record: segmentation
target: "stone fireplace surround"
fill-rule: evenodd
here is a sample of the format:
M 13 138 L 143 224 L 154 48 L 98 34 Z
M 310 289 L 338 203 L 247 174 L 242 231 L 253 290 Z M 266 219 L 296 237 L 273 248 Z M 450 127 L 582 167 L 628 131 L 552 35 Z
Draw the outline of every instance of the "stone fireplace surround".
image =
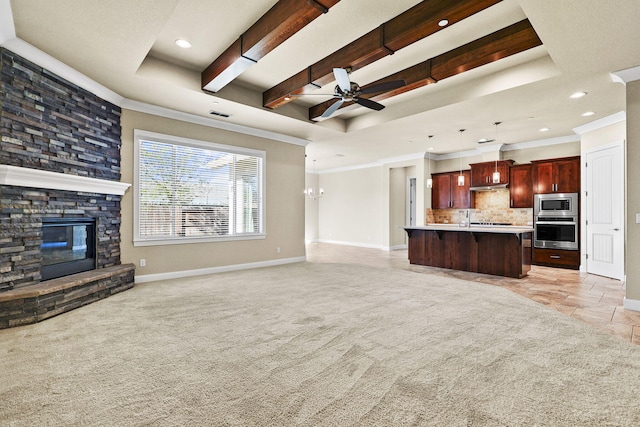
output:
M 120 201 L 128 185 L 120 183 L 121 108 L 5 48 L 0 46 L 0 328 L 34 323 L 134 286 L 134 265 L 120 265 Z M 42 218 L 75 218 L 92 217 L 96 223 L 97 269 L 42 282 L 40 274 L 42 233 Z
M 133 287 L 135 269 L 133 264 L 119 265 L 119 239 L 120 199 L 130 184 L 5 165 L 0 165 L 0 211 L 3 215 L 0 254 L 12 260 L 12 265 L 0 267 L 3 274 L 0 286 L 0 329 L 38 322 Z M 97 235 L 97 269 L 40 282 L 40 245 L 42 241 L 42 219 L 46 218 L 67 218 L 90 217 L 95 219 Z M 8 244 L 8 235 L 15 238 Z

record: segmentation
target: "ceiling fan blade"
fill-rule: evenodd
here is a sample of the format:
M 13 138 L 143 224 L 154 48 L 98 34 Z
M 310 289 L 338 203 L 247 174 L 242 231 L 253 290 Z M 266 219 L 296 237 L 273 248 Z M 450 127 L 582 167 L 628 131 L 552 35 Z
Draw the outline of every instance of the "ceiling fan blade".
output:
M 355 98 L 354 101 L 360 105 L 361 105 L 374 110 L 379 111 L 385 108 L 385 106 L 369 99 L 365 98 Z
M 343 92 L 349 92 L 351 89 L 351 84 L 348 73 L 345 69 L 341 68 L 333 68 L 333 72 L 338 85 Z
M 362 88 L 361 91 L 362 94 L 367 94 L 380 92 L 384 92 L 396 89 L 402 87 L 406 85 L 406 80 L 394 80 L 392 81 L 384 82 L 366 87 Z
M 323 118 L 327 118 L 329 117 L 336 111 L 341 107 L 344 102 L 344 100 L 343 99 L 339 99 L 339 100 L 331 105 L 321 116 Z

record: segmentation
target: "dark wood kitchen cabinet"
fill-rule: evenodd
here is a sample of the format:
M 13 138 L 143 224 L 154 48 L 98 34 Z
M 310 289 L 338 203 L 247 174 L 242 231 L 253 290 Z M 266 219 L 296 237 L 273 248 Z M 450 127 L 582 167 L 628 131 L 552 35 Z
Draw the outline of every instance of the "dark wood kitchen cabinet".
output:
M 536 161 L 532 161 L 533 169 L 533 181 L 534 193 L 539 194 L 562 193 L 576 193 L 580 192 L 580 156 Z
M 510 208 L 533 208 L 533 189 L 532 170 L 533 166 L 530 164 L 524 164 L 520 165 L 515 165 L 510 167 L 509 189 L 510 191 Z
M 515 162 L 512 160 L 500 160 L 495 161 L 470 164 L 471 168 L 471 187 L 476 187 L 496 185 L 503 185 L 509 183 L 509 167 Z M 496 183 L 493 182 L 493 173 L 497 170 L 500 174 L 500 181 Z
M 578 251 L 554 249 L 534 248 L 533 251 L 533 263 L 536 265 L 564 268 L 577 270 L 580 266 L 580 252 Z
M 465 178 L 465 186 L 458 186 L 457 182 L 460 172 L 451 172 L 432 174 L 433 183 L 432 192 L 432 209 L 442 209 L 453 208 L 466 209 L 471 207 L 470 183 L 471 173 L 468 169 L 461 172 Z

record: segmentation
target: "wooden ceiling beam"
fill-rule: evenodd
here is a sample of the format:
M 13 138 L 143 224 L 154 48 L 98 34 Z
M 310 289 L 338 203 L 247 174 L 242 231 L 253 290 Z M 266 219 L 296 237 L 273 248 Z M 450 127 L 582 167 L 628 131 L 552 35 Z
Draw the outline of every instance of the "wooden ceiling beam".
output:
M 201 86 L 204 91 L 216 92 L 228 84 L 248 68 L 273 50 L 294 34 L 299 31 L 319 16 L 326 12 L 341 0 L 279 0 L 274 6 L 257 21 L 201 73 Z
M 438 80 L 442 80 L 446 78 L 527 50 L 543 44 L 528 19 L 519 22 L 443 54 L 432 59 L 432 76 Z
M 529 21 L 526 19 L 517 23 L 450 51 L 364 86 L 363 88 L 380 83 L 392 80 L 404 79 L 408 84 L 395 90 L 366 97 L 376 101 L 380 101 L 464 72 L 530 49 L 542 45 L 541 41 Z M 309 108 L 309 119 L 317 121 L 322 120 L 321 116 L 336 100 L 332 99 Z M 350 103 L 345 103 L 338 111 L 344 111 L 355 108 L 358 104 Z
M 334 67 L 349 68 L 353 71 L 370 64 L 407 46 L 433 34 L 443 28 L 437 24 L 443 17 L 449 20 L 449 25 L 460 21 L 478 12 L 498 3 L 503 0 L 425 0 L 375 29 L 314 64 L 309 67 L 306 74 L 310 76 L 304 87 L 299 85 L 299 81 L 295 76 L 300 75 L 303 71 L 271 88 L 263 93 L 263 105 L 268 108 L 275 109 L 289 102 L 288 95 L 304 93 L 316 86 L 322 86 L 335 80 L 332 71 Z

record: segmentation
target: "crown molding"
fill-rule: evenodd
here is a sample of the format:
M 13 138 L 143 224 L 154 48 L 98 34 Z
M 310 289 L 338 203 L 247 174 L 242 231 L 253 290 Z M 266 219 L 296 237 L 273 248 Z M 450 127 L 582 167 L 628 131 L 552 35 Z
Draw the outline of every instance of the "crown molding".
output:
M 121 106 L 124 109 L 135 111 L 176 120 L 234 132 L 273 140 L 306 147 L 311 141 L 279 133 L 226 122 L 212 118 L 200 116 L 150 104 L 130 99 L 124 99 Z
M 580 142 L 580 138 L 579 135 L 568 135 L 568 136 L 529 141 L 519 143 L 509 144 L 505 144 L 502 149 L 502 151 L 511 151 L 532 148 L 536 148 L 553 145 L 566 144 L 564 143 Z
M 614 114 L 592 122 L 586 124 L 575 128 L 573 130 L 576 134 L 580 135 L 600 129 L 620 122 L 626 121 L 626 111 L 621 111 Z
M 131 184 L 67 174 L 21 167 L 5 165 L 0 165 L 0 185 L 39 188 L 83 192 L 103 194 L 124 195 Z
M 621 83 L 625 84 L 634 81 L 640 80 L 640 66 L 630 68 L 610 73 L 613 82 Z

